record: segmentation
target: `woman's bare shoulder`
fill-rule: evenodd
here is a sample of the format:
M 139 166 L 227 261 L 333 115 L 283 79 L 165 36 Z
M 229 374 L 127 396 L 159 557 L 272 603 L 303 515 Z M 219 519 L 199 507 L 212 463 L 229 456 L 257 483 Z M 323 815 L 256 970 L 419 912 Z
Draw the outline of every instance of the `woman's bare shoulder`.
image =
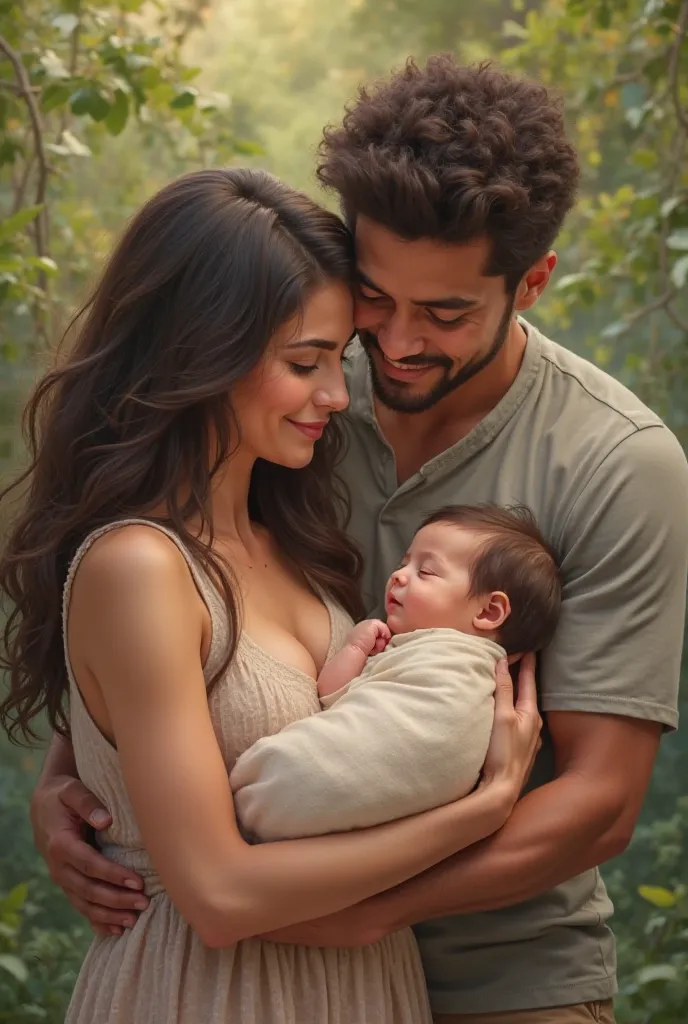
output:
M 195 589 L 184 556 L 171 538 L 158 529 L 142 524 L 126 524 L 109 530 L 94 540 L 83 555 L 76 572 L 73 585 L 73 597 L 89 594 L 101 601 L 109 595 L 115 600 L 128 595 L 138 598 L 172 588 L 181 594 L 195 594 Z

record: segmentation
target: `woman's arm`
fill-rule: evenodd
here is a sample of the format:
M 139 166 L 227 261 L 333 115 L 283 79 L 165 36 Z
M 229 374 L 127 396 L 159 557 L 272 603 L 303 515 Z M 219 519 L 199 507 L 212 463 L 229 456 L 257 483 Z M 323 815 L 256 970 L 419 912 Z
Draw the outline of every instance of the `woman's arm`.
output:
M 403 821 L 355 833 L 255 846 L 245 844 L 237 828 L 227 773 L 211 722 L 200 661 L 203 617 L 198 597 L 183 559 L 171 542 L 143 528 L 132 527 L 100 539 L 86 556 L 75 581 L 70 626 L 70 648 L 78 648 L 105 701 L 126 784 L 145 846 L 165 888 L 180 912 L 209 946 L 224 946 L 271 929 L 334 912 L 403 881 L 500 828 L 516 800 L 538 731 L 534 723 L 510 759 L 513 763 L 490 784 L 465 800 Z

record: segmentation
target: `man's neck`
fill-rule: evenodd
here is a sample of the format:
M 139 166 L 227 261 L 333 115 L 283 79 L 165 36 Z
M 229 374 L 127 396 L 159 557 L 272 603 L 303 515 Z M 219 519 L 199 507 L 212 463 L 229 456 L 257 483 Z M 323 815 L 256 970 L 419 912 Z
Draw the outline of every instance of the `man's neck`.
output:
M 526 348 L 527 336 L 523 327 L 515 319 L 511 325 L 508 336 L 501 350 L 492 362 L 472 378 L 424 413 L 405 413 L 391 410 L 375 398 L 375 411 L 379 428 L 395 452 L 399 483 L 403 483 L 427 462 L 468 435 L 500 402 L 517 377 Z

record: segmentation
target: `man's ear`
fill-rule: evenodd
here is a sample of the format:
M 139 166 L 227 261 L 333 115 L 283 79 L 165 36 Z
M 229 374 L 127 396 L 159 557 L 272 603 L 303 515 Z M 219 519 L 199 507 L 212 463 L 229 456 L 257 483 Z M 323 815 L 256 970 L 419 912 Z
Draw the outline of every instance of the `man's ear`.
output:
M 501 628 L 511 612 L 509 597 L 503 592 L 493 592 L 481 599 L 481 609 L 473 618 L 473 627 L 477 630 L 483 632 L 492 632 Z
M 514 307 L 516 311 L 520 312 L 531 308 L 539 298 L 549 283 L 550 277 L 557 263 L 557 257 L 555 252 L 550 250 L 528 270 L 520 282 L 516 292 Z

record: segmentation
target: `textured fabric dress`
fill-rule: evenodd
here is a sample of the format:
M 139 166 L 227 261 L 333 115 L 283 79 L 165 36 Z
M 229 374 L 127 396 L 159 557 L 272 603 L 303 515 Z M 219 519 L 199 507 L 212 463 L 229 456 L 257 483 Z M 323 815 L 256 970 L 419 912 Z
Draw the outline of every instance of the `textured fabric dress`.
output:
M 105 855 L 143 875 L 150 906 L 122 937 L 95 937 L 79 974 L 65 1024 L 429 1024 L 431 1019 L 420 960 L 411 930 L 400 931 L 375 944 L 353 949 L 319 949 L 276 944 L 252 938 L 225 949 L 207 949 L 174 907 L 144 849 L 124 785 L 117 752 L 92 721 L 75 683 L 65 645 L 70 684 L 72 739 L 80 778 L 112 812 L 113 825 L 101 838 Z M 208 699 L 213 724 L 229 772 L 238 756 L 260 737 L 277 732 L 287 724 L 319 711 L 316 682 L 303 672 L 282 663 L 242 633 L 234 660 Z M 215 587 L 175 534 L 157 525 L 132 519 L 111 524 L 89 536 L 76 554 L 65 583 L 63 616 L 65 627 L 74 575 L 84 554 L 99 535 L 123 525 L 142 523 L 161 530 L 180 548 L 211 618 L 212 638 L 204 673 L 208 681 L 221 663 L 227 639 L 228 622 L 223 603 Z M 331 624 L 330 657 L 340 648 L 351 624 L 344 611 L 327 601 Z

